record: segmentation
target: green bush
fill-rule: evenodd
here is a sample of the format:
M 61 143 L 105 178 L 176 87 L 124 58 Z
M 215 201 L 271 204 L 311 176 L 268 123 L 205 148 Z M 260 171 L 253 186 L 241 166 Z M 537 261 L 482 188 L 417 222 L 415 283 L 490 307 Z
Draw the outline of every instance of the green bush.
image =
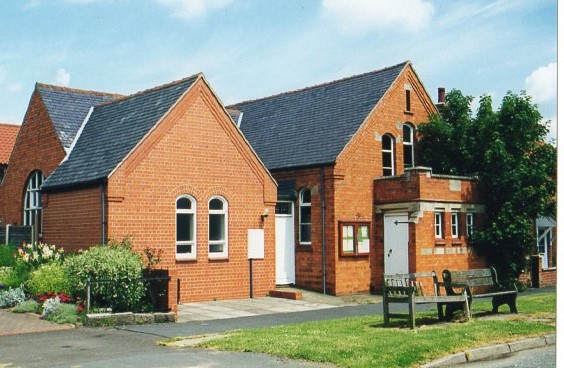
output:
M 0 272 L 0 284 L 2 284 L 7 288 L 16 288 L 22 286 L 29 277 L 32 269 L 31 265 L 30 265 L 21 259 L 17 258 L 14 265 L 8 269 L 4 268 L 2 272 Z
M 15 246 L 12 245 L 0 244 L 0 267 L 13 267 L 15 264 L 17 251 Z
M 32 299 L 29 299 L 22 302 L 15 306 L 12 310 L 12 312 L 17 313 L 40 313 L 41 309 L 41 305 L 36 301 Z
M 26 290 L 32 295 L 45 294 L 49 292 L 70 294 L 71 289 L 70 284 L 61 264 L 57 262 L 53 262 L 53 263 L 41 265 L 39 268 L 32 272 L 29 279 L 25 284 Z
M 75 305 L 71 304 L 61 303 L 56 308 L 54 311 L 46 316 L 45 319 L 59 324 L 69 323 L 74 324 L 77 322 L 78 314 Z
M 95 246 L 81 253 L 71 256 L 67 256 L 63 264 L 64 269 L 71 286 L 71 295 L 85 297 L 85 291 L 90 278 L 93 282 L 91 288 L 91 299 L 94 305 L 111 308 L 115 311 L 131 311 L 137 308 L 144 293 L 144 286 L 141 280 L 143 264 L 141 256 L 132 251 L 128 243 L 124 242 L 105 246 L 101 245 Z

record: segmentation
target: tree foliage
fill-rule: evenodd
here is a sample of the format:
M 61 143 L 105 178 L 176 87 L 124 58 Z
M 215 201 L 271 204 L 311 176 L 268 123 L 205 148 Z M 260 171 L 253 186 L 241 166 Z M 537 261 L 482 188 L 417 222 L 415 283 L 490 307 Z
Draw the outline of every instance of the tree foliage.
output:
M 429 122 L 419 125 L 419 160 L 422 165 L 432 167 L 436 173 L 479 176 L 487 208 L 484 226 L 475 233 L 475 245 L 503 275 L 515 277 L 524 269 L 527 257 L 535 250 L 536 236 L 534 230 L 534 220 L 540 216 L 556 216 L 556 147 L 542 142 L 548 131 L 547 123 L 543 123 L 541 114 L 528 95 L 508 92 L 497 111 L 493 110 L 491 97 L 482 95 L 476 115 L 472 115 L 471 107 L 472 97 L 466 96 L 459 90 L 453 90 L 446 95 L 446 103 L 439 115 L 431 116 Z

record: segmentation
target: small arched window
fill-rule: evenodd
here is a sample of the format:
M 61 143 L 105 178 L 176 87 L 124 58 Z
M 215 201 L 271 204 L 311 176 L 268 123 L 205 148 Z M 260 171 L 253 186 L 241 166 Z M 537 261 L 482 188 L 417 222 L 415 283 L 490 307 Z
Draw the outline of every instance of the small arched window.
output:
M 414 167 L 414 128 L 409 124 L 403 124 L 403 144 L 404 164 L 404 168 L 409 168 Z
M 217 196 L 211 198 L 208 204 L 209 221 L 208 222 L 209 235 L 208 240 L 209 248 L 208 250 L 209 258 L 224 258 L 228 257 L 228 203 L 222 196 Z
M 382 160 L 383 176 L 391 176 L 395 175 L 394 154 L 394 139 L 390 134 L 385 134 L 382 138 Z
M 300 244 L 311 244 L 311 191 L 305 187 L 300 193 L 299 200 L 300 198 L 299 207 L 300 210 L 299 215 L 299 236 Z
M 41 195 L 40 188 L 44 180 L 44 177 L 41 171 L 34 171 L 29 178 L 26 187 L 23 212 L 24 216 L 23 220 L 23 224 L 29 226 L 38 226 L 37 233 L 41 234 L 42 216 Z
M 196 239 L 196 202 L 194 198 L 187 195 L 179 197 L 176 201 L 176 259 L 196 259 L 197 252 Z

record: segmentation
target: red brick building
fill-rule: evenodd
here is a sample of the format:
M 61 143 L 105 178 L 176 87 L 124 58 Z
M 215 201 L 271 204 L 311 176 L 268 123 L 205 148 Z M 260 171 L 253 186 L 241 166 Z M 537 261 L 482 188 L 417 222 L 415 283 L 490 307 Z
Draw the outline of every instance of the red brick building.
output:
M 242 102 L 229 107 L 232 116 L 279 184 L 276 212 L 277 284 L 290 284 L 338 295 L 381 290 L 383 273 L 438 271 L 448 268 L 465 269 L 484 265 L 483 261 L 474 254 L 467 235 L 479 221 L 484 209 L 477 191 L 475 179 L 432 175 L 431 170 L 417 167 L 415 126 L 438 112 L 409 61 L 388 68 L 258 100 Z
M 276 183 L 233 122 L 203 76 L 199 74 L 183 80 L 125 97 L 37 85 L 20 134 L 2 192 L 2 218 L 12 223 L 39 223 L 43 241 L 72 250 L 83 249 L 111 238 L 131 237 L 138 252 L 147 247 L 162 251 L 160 267 L 167 268 L 173 279 L 169 287 L 169 305 L 179 302 L 248 297 L 249 290 L 248 230 L 259 231 L 264 237 L 264 258 L 253 261 L 254 295 L 266 295 L 274 286 L 274 216 L 263 216 L 273 212 L 276 201 Z M 57 118 L 64 127 L 74 126 L 73 134 L 63 135 L 57 128 Z M 71 108 L 65 112 L 66 101 Z M 85 101 L 95 97 L 97 101 Z

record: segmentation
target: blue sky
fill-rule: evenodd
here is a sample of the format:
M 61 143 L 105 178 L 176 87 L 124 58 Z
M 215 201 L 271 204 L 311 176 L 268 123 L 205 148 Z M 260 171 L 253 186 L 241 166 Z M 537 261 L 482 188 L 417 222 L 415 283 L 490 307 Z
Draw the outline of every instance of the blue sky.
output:
M 78 88 L 123 93 L 135 92 L 200 72 L 204 73 L 225 104 L 278 93 L 373 70 L 411 60 L 431 97 L 436 100 L 437 87 L 457 88 L 470 95 L 491 94 L 495 104 L 499 103 L 508 90 L 517 91 L 526 90 L 537 104 L 544 117 L 553 121 L 553 138 L 556 118 L 557 6 L 556 0 L 303 0 L 3 0 L 0 4 L 0 122 L 21 123 L 36 81 Z

